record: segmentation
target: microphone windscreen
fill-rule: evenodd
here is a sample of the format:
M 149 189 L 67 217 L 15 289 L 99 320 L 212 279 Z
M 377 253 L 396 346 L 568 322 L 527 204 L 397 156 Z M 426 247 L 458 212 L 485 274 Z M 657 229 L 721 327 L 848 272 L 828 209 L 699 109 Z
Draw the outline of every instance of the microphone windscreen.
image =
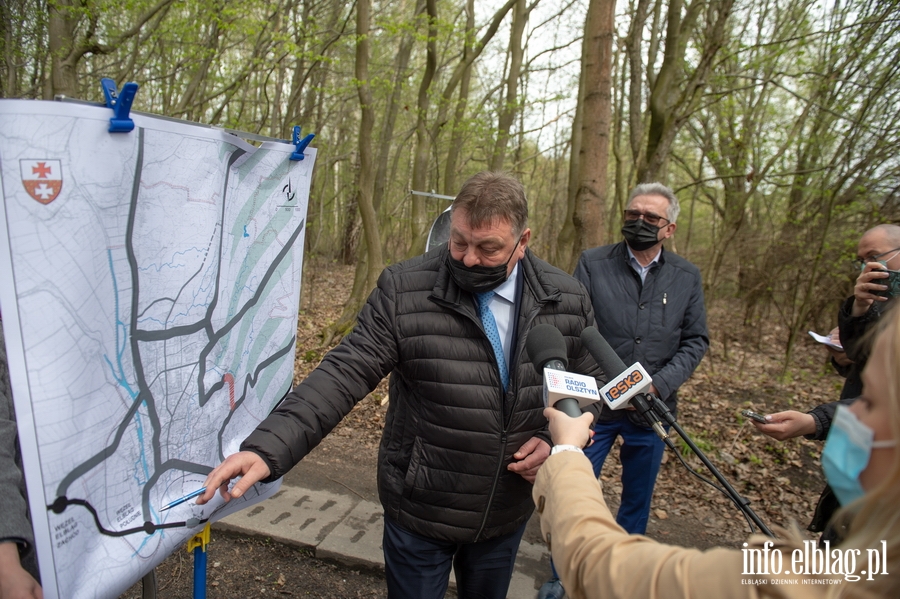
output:
M 545 365 L 552 360 L 560 360 L 564 365 L 568 364 L 566 345 L 562 333 L 554 326 L 547 324 L 541 324 L 536 326 L 528 333 L 526 341 L 526 349 L 536 370 L 541 374 Z
M 604 372 L 610 379 L 617 376 L 627 369 L 625 364 L 595 327 L 591 326 L 584 329 L 581 334 L 582 343 Z

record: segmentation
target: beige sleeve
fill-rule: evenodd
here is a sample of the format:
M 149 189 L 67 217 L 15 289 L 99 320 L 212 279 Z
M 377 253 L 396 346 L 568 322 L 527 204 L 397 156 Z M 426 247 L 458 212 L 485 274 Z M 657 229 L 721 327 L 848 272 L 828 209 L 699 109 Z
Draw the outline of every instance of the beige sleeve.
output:
M 705 551 L 661 544 L 641 535 L 629 535 L 617 525 L 604 500 L 598 481 L 594 478 L 590 462 L 584 455 L 576 452 L 562 452 L 548 458 L 539 470 L 533 492 L 533 496 L 541 517 L 542 536 L 550 547 L 553 559 L 568 597 L 575 599 L 602 597 L 628 599 L 675 599 L 695 597 L 726 598 L 757 598 L 757 587 L 742 583 L 742 555 L 739 550 L 717 549 Z

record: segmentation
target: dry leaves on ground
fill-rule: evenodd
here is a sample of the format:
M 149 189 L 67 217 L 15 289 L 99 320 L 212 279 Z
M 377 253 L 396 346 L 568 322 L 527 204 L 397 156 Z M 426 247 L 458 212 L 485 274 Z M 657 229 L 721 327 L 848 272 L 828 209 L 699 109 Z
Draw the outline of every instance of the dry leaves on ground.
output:
M 824 482 L 819 463 L 822 443 L 799 438 L 780 442 L 761 434 L 739 414 L 746 407 L 765 414 L 786 409 L 805 411 L 821 403 L 837 399 L 843 380 L 829 369 L 825 352 L 814 342 L 805 342 L 795 350 L 792 379 L 780 380 L 787 331 L 772 322 L 759 322 L 752 328 L 743 326 L 736 312 L 719 305 L 709 313 L 711 347 L 691 379 L 680 389 L 678 422 L 736 490 L 751 501 L 751 507 L 768 527 L 797 525 L 803 531 L 811 517 Z M 742 515 L 727 498 L 691 475 L 674 455 L 665 456 L 654 495 L 649 535 L 655 530 L 665 535 L 677 526 L 681 536 L 685 526 L 694 528 L 684 536 L 698 546 L 722 543 L 738 547 L 750 531 Z M 352 267 L 308 263 L 304 308 L 300 318 L 296 372 L 298 382 L 313 369 L 328 348 L 318 347 L 318 332 L 338 317 L 344 297 L 351 286 Z M 376 452 L 386 412 L 387 379 L 340 423 L 332 434 L 346 439 Z M 621 492 L 619 454 L 612 450 L 602 475 L 604 488 L 614 510 Z M 697 457 L 682 444 L 684 460 L 707 478 L 713 478 Z

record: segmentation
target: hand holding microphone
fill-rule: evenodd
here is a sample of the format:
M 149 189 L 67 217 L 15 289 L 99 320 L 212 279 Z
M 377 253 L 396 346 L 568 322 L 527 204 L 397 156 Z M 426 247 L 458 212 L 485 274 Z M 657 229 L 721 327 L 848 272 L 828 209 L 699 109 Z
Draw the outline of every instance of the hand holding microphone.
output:
M 576 447 L 586 447 L 591 443 L 593 415 L 589 413 L 580 414 L 576 419 L 555 408 L 549 407 L 542 412 L 549 422 L 549 431 L 554 445 L 572 445 Z

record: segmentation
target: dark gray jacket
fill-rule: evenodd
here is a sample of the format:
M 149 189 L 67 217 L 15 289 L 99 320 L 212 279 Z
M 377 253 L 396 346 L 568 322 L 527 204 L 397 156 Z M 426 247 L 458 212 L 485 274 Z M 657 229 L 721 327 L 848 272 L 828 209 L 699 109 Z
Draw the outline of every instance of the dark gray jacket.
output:
M 675 414 L 678 388 L 689 378 L 707 350 L 709 343 L 704 300 L 700 273 L 696 266 L 684 259 L 663 249 L 658 262 L 647 274 L 645 284 L 630 265 L 625 241 L 583 251 L 573 275 L 584 284 L 591 298 L 599 330 L 627 366 L 639 362 L 649 371 L 660 396 Z M 626 410 L 613 411 L 604 405 L 599 419 L 606 420 L 636 415 Z
M 879 320 L 886 309 L 893 303 L 893 299 L 887 302 L 875 302 L 862 316 L 852 316 L 852 308 L 855 298 L 851 296 L 842 303 L 838 316 L 841 343 L 847 355 L 853 362 L 846 366 L 839 366 L 832 358 L 832 363 L 840 375 L 846 378 L 839 401 L 831 402 L 819 405 L 808 412 L 815 420 L 816 432 L 805 437 L 812 440 L 826 440 L 838 405 L 851 405 L 862 393 L 861 373 L 867 362 L 871 348 L 869 344 L 872 340 L 865 335 Z
M 20 558 L 23 568 L 31 574 L 36 580 L 40 580 L 34 548 L 34 539 L 28 512 L 27 496 L 18 441 L 17 428 L 3 334 L 2 322 L 0 322 L 0 541 L 16 542 L 19 546 Z
M 241 445 L 263 457 L 275 478 L 283 475 L 319 443 L 360 400 L 390 372 L 390 401 L 379 452 L 378 487 L 385 514 L 407 530 L 431 538 L 461 543 L 492 538 L 512 532 L 532 513 L 531 484 L 507 469 L 516 451 L 533 436 L 546 436 L 541 379 L 525 353 L 527 332 L 542 322 L 558 327 L 566 339 L 570 370 L 597 376 L 601 372 L 580 344 L 580 332 L 594 322 L 590 301 L 583 287 L 572 277 L 527 253 L 521 262 L 521 287 L 508 392 L 503 392 L 494 353 L 477 314 L 472 295 L 458 288 L 445 265 L 449 254 L 446 246 L 387 268 L 360 313 L 356 327 Z
M 852 308 L 855 300 L 854 296 L 850 296 L 843 303 L 838 313 L 838 321 L 841 344 L 852 363 L 843 371 L 839 371 L 846 379 L 841 395 L 841 399 L 853 399 L 862 394 L 862 383 L 861 374 L 869 357 L 871 340 L 866 334 L 880 319 L 884 313 L 897 299 L 893 298 L 885 302 L 874 302 L 865 313 L 858 317 L 852 315 Z

